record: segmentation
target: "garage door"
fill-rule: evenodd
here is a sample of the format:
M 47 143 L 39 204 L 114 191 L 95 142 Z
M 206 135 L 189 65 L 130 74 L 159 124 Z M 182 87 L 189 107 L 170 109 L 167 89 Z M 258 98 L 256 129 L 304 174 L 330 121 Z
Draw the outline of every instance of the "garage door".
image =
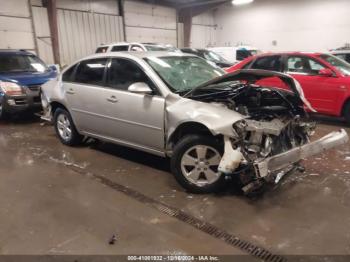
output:
M 93 13 L 81 11 L 58 9 L 59 47 L 60 45 L 61 65 L 69 64 L 85 56 L 93 53 L 100 44 L 122 41 L 123 37 L 122 17 L 116 15 L 97 13 Z
M 0 0 L 0 49 L 24 49 L 28 50 L 35 51 L 34 35 L 32 27 L 31 14 L 30 15 L 28 0 L 18 0 L 14 1 L 4 0 Z
M 126 37 L 128 42 L 155 42 L 171 44 L 177 47 L 177 30 L 176 11 L 175 9 L 161 6 L 138 2 L 130 1 L 126 1 L 124 6 L 125 18 L 125 23 Z

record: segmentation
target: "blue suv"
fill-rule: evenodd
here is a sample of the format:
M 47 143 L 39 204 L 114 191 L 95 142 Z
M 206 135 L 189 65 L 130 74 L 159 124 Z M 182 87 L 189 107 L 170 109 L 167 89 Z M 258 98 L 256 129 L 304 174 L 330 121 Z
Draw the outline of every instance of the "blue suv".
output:
M 55 66 L 48 67 L 45 63 L 32 53 L 22 50 L 0 50 L 0 119 L 10 114 L 31 110 L 35 111 L 40 110 L 41 106 L 40 89 L 42 84 L 57 76 L 57 70 Z

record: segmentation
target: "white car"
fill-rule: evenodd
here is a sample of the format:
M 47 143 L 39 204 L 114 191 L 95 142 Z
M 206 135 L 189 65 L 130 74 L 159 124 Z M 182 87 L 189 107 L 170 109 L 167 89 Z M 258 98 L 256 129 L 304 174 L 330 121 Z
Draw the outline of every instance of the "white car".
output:
M 117 52 L 126 51 L 162 51 L 177 52 L 181 52 L 180 50 L 173 46 L 169 44 L 149 43 L 133 43 L 123 42 L 119 42 L 117 43 L 105 44 L 100 46 L 96 49 L 95 53 Z
M 330 52 L 334 55 L 341 59 L 347 61 L 345 62 L 350 63 L 350 48 L 348 49 L 337 50 Z
M 228 61 L 232 63 L 235 63 L 241 61 L 250 56 L 253 56 L 261 52 L 256 48 L 248 46 L 243 46 L 229 47 L 225 46 L 227 47 L 211 47 L 207 48 L 207 49 L 215 52 L 223 57 Z

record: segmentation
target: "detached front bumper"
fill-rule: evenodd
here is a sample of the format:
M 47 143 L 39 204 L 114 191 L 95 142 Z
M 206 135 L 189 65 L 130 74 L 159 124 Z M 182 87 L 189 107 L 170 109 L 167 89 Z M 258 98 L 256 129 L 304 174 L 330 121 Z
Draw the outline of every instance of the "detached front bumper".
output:
M 268 179 L 270 176 L 274 175 L 280 171 L 286 169 L 301 160 L 311 156 L 316 155 L 325 151 L 347 143 L 349 139 L 347 133 L 343 128 L 339 131 L 332 132 L 322 138 L 299 147 L 296 147 L 290 150 L 254 163 L 254 167 L 256 174 L 258 178 L 264 178 Z

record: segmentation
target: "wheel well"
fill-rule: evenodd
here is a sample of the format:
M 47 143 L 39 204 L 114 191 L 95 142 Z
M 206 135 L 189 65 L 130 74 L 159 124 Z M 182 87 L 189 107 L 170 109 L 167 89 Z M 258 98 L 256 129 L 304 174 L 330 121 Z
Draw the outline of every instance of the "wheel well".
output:
M 349 106 L 350 102 L 350 98 L 349 98 L 344 102 L 343 107 L 341 113 L 341 115 L 345 117 L 345 110 L 348 104 Z
M 56 101 L 50 103 L 51 107 L 51 112 L 53 116 L 55 112 L 58 108 L 61 108 L 67 111 L 68 111 L 66 107 L 62 104 L 58 102 L 54 102 Z
M 208 128 L 204 125 L 200 123 L 196 122 L 186 122 L 177 127 L 175 131 L 172 134 L 168 142 L 168 148 L 171 148 L 178 143 L 180 139 L 187 135 L 193 134 L 197 134 L 214 137 L 213 135 Z M 219 138 L 221 136 L 215 136 Z

